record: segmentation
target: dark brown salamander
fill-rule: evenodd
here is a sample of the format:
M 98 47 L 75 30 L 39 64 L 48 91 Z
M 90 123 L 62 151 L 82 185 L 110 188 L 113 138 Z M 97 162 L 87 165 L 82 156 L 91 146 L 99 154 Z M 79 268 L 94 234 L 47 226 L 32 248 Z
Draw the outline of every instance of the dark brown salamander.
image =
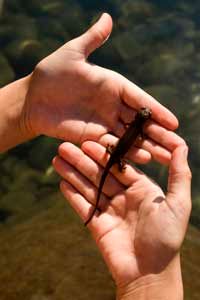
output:
M 94 209 L 87 221 L 85 222 L 85 226 L 90 222 L 98 208 L 100 197 L 105 180 L 112 166 L 117 163 L 119 167 L 119 170 L 122 172 L 125 167 L 124 164 L 123 158 L 130 148 L 134 143 L 139 135 L 143 136 L 143 128 L 144 124 L 151 116 L 151 110 L 148 108 L 141 108 L 139 112 L 137 112 L 136 116 L 120 139 L 115 147 L 108 147 L 107 151 L 111 154 L 109 159 L 106 165 L 100 181 L 96 202 Z

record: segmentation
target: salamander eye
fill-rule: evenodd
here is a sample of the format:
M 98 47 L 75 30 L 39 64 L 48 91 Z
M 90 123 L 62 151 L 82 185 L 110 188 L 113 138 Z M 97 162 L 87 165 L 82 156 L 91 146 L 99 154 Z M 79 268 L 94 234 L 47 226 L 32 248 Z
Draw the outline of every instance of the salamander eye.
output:
M 140 113 L 143 118 L 148 119 L 151 117 L 152 113 L 150 109 L 146 107 L 144 107 L 140 109 Z

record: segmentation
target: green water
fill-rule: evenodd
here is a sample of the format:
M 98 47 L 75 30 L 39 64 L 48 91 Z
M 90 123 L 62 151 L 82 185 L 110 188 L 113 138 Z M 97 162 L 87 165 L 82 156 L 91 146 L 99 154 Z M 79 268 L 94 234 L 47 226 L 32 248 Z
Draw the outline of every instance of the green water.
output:
M 191 227 L 183 248 L 184 270 L 184 278 L 187 300 L 199 299 L 200 293 L 199 275 L 200 271 L 199 251 L 200 203 L 200 189 L 199 185 L 200 169 L 200 59 L 200 1 L 153 1 L 131 0 L 127 1 L 117 0 L 80 1 L 58 0 L 0 0 L 0 87 L 29 73 L 40 60 L 66 42 L 82 33 L 104 10 L 113 15 L 114 25 L 113 34 L 105 45 L 93 54 L 89 61 L 119 72 L 143 88 L 168 107 L 177 115 L 180 121 L 179 133 L 185 138 L 190 147 L 190 163 L 193 173 L 193 208 L 191 222 L 196 228 Z M 27 299 L 35 300 L 74 299 L 114 299 L 113 284 L 97 251 L 89 236 L 81 226 L 78 219 L 64 201 L 58 191 L 58 178 L 51 172 L 50 163 L 59 142 L 48 138 L 39 138 L 0 156 L 1 179 L 0 184 L 0 259 L 0 299 L 10 300 Z M 146 170 L 163 185 L 166 179 L 166 171 L 151 164 Z

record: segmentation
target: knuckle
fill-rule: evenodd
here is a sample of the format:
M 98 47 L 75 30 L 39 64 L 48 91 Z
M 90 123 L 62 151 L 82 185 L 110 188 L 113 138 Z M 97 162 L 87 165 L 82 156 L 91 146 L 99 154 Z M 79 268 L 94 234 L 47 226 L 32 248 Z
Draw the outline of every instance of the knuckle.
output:
M 188 166 L 186 167 L 178 170 L 174 170 L 174 172 L 173 176 L 178 179 L 178 178 L 182 178 L 190 180 L 192 179 L 192 173 L 189 167 Z
M 93 27 L 94 28 L 89 29 L 89 32 L 95 36 L 95 40 L 98 42 L 103 40 L 107 37 L 106 36 L 102 30 L 98 29 Z
M 182 137 L 178 136 L 176 137 L 178 137 L 178 141 L 176 142 L 178 142 L 178 146 L 186 146 L 186 142 L 185 141 Z
M 190 169 L 191 168 L 187 168 L 183 173 L 185 178 L 189 179 L 190 181 L 192 178 L 192 173 Z

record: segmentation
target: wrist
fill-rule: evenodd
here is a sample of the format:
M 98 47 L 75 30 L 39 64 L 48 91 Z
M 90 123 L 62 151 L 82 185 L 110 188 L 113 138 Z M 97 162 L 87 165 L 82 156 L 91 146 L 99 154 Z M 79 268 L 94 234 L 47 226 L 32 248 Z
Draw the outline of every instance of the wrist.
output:
M 147 274 L 143 275 L 132 282 L 124 286 L 117 287 L 117 300 L 150 300 L 154 299 L 155 300 L 169 300 L 167 299 L 176 300 L 183 300 L 183 288 L 181 271 L 180 262 L 180 255 L 178 254 L 169 264 L 164 270 L 157 274 Z
M 26 97 L 28 90 L 29 86 L 30 76 L 26 76 L 28 77 L 23 78 L 12 83 L 6 86 L 0 90 L 0 109 L 3 113 L 0 122 L 0 137 L 1 141 L 0 146 L 0 152 L 3 152 L 13 147 L 34 137 L 34 134 L 29 131 L 26 123 L 25 122 L 24 114 Z
M 21 84 L 21 91 L 22 89 L 21 98 L 21 105 L 22 103 L 21 110 L 19 116 L 18 122 L 20 131 L 22 136 L 24 137 L 24 141 L 32 139 L 38 136 L 38 134 L 32 130 L 32 128 L 29 123 L 30 123 L 30 121 L 29 108 L 30 104 L 28 100 L 29 96 L 28 94 L 32 76 L 32 74 L 22 79 Z

